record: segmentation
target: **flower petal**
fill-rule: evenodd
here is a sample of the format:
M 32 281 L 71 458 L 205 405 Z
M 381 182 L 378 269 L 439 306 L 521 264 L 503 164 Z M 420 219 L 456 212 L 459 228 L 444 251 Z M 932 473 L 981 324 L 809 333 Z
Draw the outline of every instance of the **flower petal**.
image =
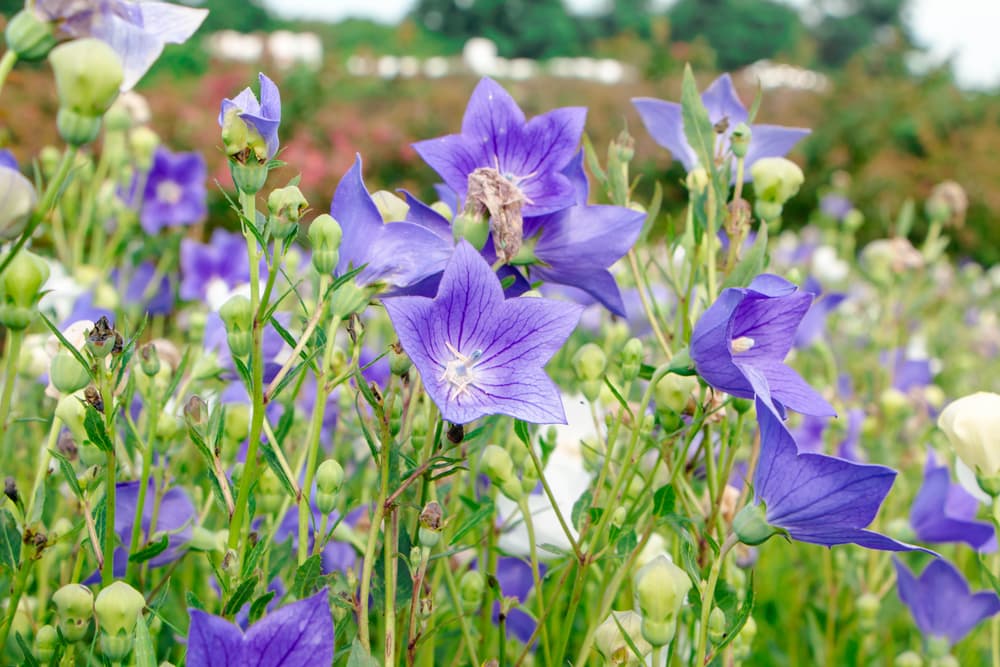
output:
M 286 606 L 266 616 L 250 628 L 245 637 L 245 667 L 307 667 L 332 664 L 334 652 L 334 631 L 327 590 L 323 589 L 311 597 Z
M 186 659 L 187 667 L 243 667 L 243 634 L 237 626 L 221 618 L 197 609 L 189 609 L 190 621 Z
M 701 95 L 701 99 L 708 113 L 709 118 L 713 124 L 719 123 L 724 119 L 728 120 L 729 127 L 731 128 L 740 123 L 745 123 L 748 118 L 748 111 L 739 98 L 729 73 L 725 73 L 716 79 Z
M 690 171 L 697 163 L 697 157 L 695 152 L 688 142 L 684 133 L 680 104 L 652 98 L 633 98 L 632 102 L 640 116 L 649 133 L 658 144 L 670 151 L 673 158 L 681 162 L 684 167 L 685 171 Z

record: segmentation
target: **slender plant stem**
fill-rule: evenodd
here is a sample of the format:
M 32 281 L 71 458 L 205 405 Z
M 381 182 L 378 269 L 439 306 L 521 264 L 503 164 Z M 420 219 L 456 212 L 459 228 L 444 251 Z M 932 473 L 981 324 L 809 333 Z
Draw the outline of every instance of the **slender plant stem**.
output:
M 24 336 L 24 329 L 8 329 L 9 334 L 6 358 L 2 399 L 0 399 L 0 422 L 3 426 L 5 433 L 9 427 L 8 421 L 14 388 L 16 382 L 18 359 Z
M 11 596 L 8 601 L 8 605 L 7 614 L 3 622 L 2 630 L 0 630 L 0 646 L 6 646 L 10 631 L 19 606 L 19 602 L 25 590 L 34 559 L 26 553 L 22 553 L 22 561 L 11 588 Z M 28 547 L 24 546 L 24 552 Z
M 148 488 L 151 476 L 151 463 L 153 455 L 155 435 L 158 423 L 159 409 L 156 394 L 155 383 L 150 382 L 150 390 L 149 411 L 147 415 L 147 435 L 143 457 L 140 484 L 129 545 L 129 555 L 134 554 L 138 550 L 140 538 L 145 538 L 142 534 L 142 520 Z M 135 580 L 141 564 L 128 561 L 126 579 Z M 151 532 L 156 529 L 152 523 L 149 528 Z
M 696 657 L 691 667 L 702 667 L 705 663 L 708 646 L 708 634 L 709 618 L 713 605 L 715 590 L 724 562 L 729 551 L 737 544 L 738 540 L 734 534 L 730 534 L 723 543 L 711 570 L 702 599 L 702 608 Z
M 42 447 L 39 452 L 34 480 L 25 515 L 25 525 L 30 525 L 41 518 L 41 500 L 45 492 L 45 482 L 51 455 L 49 450 L 54 448 L 58 441 L 58 436 L 63 422 L 57 417 L 53 417 L 46 443 Z M 34 516 L 37 507 L 39 517 Z
M 629 265 L 635 281 L 642 305 L 644 311 L 651 326 L 655 336 L 668 360 L 672 359 L 672 352 L 669 344 L 660 326 L 659 320 L 651 304 L 647 291 L 644 286 L 645 282 L 639 268 L 636 254 L 634 249 L 630 249 L 627 254 Z
M 114 528 L 116 497 L 116 454 L 113 446 L 107 453 L 106 465 L 105 518 L 106 516 L 103 554 L 104 558 L 101 570 L 102 578 L 102 584 L 106 586 L 113 582 L 114 574 L 113 570 L 115 541 L 116 535 Z M 110 409 L 107 405 L 105 409 Z
M 472 658 L 471 664 L 480 665 L 477 648 L 477 644 L 470 629 L 467 616 L 463 611 L 460 593 L 450 564 L 447 559 L 443 558 L 439 560 L 439 571 L 442 572 L 461 631 L 466 648 Z
M 534 592 L 538 610 L 538 619 L 543 617 L 546 609 L 544 600 L 543 587 L 540 571 L 533 519 L 531 513 L 530 507 L 527 501 L 527 496 L 522 496 L 518 503 L 528 536 L 530 560 L 534 586 Z M 547 626 L 541 625 L 541 643 L 546 664 L 552 664 L 551 659 L 552 654 Z

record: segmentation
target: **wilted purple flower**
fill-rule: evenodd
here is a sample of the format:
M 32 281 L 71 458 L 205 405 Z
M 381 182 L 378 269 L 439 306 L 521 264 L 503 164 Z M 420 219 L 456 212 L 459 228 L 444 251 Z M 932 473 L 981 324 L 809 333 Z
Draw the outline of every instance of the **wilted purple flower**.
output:
M 420 373 L 428 393 L 440 410 L 444 419 L 454 423 L 466 423 L 485 415 L 504 414 L 533 423 L 566 423 L 558 389 L 544 371 L 543 366 L 562 345 L 577 324 L 582 308 L 577 305 L 540 298 L 517 298 L 505 300 L 499 280 L 488 264 L 470 244 L 462 240 L 457 247 L 445 271 L 435 298 L 408 296 L 385 299 L 384 303 L 401 343 Z
M 35 13 L 56 23 L 63 32 L 74 38 L 95 37 L 109 44 L 121 59 L 124 67 L 124 78 L 121 88 L 127 90 L 133 87 L 157 59 L 166 43 L 183 43 L 195 32 L 207 16 L 208 10 L 185 7 L 163 2 L 131 2 L 127 0 L 34 0 Z
M 250 127 L 254 129 L 266 143 L 268 160 L 276 155 L 280 144 L 278 134 L 281 117 L 281 104 L 280 93 L 275 83 L 263 73 L 259 73 L 260 100 L 248 86 L 234 98 L 222 100 L 218 121 L 220 128 L 224 126 L 226 114 L 234 111 Z
M 763 510 L 765 526 L 755 524 L 756 539 L 744 540 L 751 544 L 763 541 L 777 530 L 786 532 L 792 539 L 826 546 L 854 543 L 867 548 L 897 551 L 917 548 L 865 529 L 873 521 L 880 506 L 892 485 L 896 472 L 884 466 L 863 464 L 815 453 L 799 453 L 793 437 L 779 417 L 758 397 L 756 401 L 761 443 L 760 459 L 754 477 L 755 504 L 742 510 L 733 527 L 740 524 L 742 518 L 759 518 Z
M 958 484 L 951 483 L 947 465 L 938 465 L 932 451 L 928 451 L 928 456 L 924 472 L 924 481 L 911 506 L 910 522 L 918 540 L 926 542 L 965 542 L 975 550 L 996 549 L 995 532 L 991 523 L 975 520 L 979 505 L 978 501 Z
M 341 180 L 336 189 L 331 206 L 331 216 L 340 223 L 342 235 L 337 273 L 343 274 L 354 268 L 365 266 L 356 279 L 359 284 L 366 285 L 381 281 L 397 287 L 405 287 L 442 271 L 451 253 L 451 242 L 421 226 L 407 222 L 384 223 L 379 211 L 363 183 L 361 158 L 359 154 L 354 164 Z
M 247 255 L 245 238 L 239 234 L 227 232 L 217 228 L 213 233 L 210 242 L 206 244 L 187 238 L 181 240 L 180 260 L 182 276 L 179 293 L 180 299 L 206 301 L 210 303 L 221 302 L 232 288 L 249 280 L 249 262 Z
M 1000 599 L 994 592 L 986 591 L 971 593 L 968 583 L 959 571 L 947 561 L 939 558 L 931 562 L 917 579 L 898 559 L 894 558 L 899 596 L 902 602 L 908 606 L 916 624 L 926 638 L 944 638 L 951 644 L 957 643 L 979 623 L 1000 611 Z
M 161 146 L 156 150 L 151 168 L 146 181 L 140 218 L 143 230 L 149 234 L 155 234 L 165 227 L 187 225 L 199 222 L 207 213 L 205 180 L 207 175 L 207 168 L 203 157 L 197 152 L 174 153 Z
M 673 157 L 682 163 L 686 171 L 690 171 L 697 165 L 698 157 L 685 136 L 680 104 L 652 98 L 639 97 L 631 100 L 650 134 L 656 142 L 670 151 Z M 717 137 L 717 145 L 728 152 L 731 132 L 736 125 L 748 122 L 749 114 L 737 94 L 729 73 L 719 76 L 702 94 L 701 98 L 713 126 L 726 120 L 726 130 Z M 752 136 L 745 158 L 745 181 L 751 181 L 750 168 L 757 160 L 767 157 L 783 157 L 803 138 L 811 132 L 803 128 L 792 128 L 762 124 L 750 125 Z
M 142 516 L 140 546 L 157 534 L 162 533 L 168 537 L 168 548 L 148 561 L 150 567 L 158 567 L 174 561 L 183 556 L 184 548 L 191 539 L 192 525 L 196 516 L 196 510 L 186 491 L 180 487 L 173 487 L 165 492 L 159 502 L 156 525 L 151 525 L 155 503 L 155 487 L 151 481 L 147 488 Z M 124 546 L 130 544 L 140 487 L 140 481 L 116 483 L 115 530 Z M 126 547 L 118 547 L 114 554 L 114 573 L 116 577 L 125 576 L 129 554 Z
M 756 396 L 780 412 L 786 407 L 798 412 L 818 416 L 828 416 L 836 414 L 832 407 L 793 370 L 783 363 L 793 343 L 796 331 L 814 297 L 777 275 L 763 274 L 754 279 L 747 288 L 727 288 L 701 317 L 695 326 L 691 338 L 690 353 L 700 376 L 712 387 L 735 396 L 749 398 Z
M 463 118 L 461 133 L 415 143 L 414 148 L 456 194 L 460 202 L 465 202 L 470 189 L 470 177 L 478 170 L 488 170 L 513 186 L 512 196 L 519 196 L 523 205 L 521 211 L 525 217 L 549 213 L 574 204 L 573 186 L 561 170 L 568 164 L 579 146 L 586 115 L 586 108 L 572 107 L 556 109 L 527 121 L 523 113 L 511 96 L 499 84 L 485 77 L 478 84 L 471 97 Z
M 224 619 L 197 609 L 189 609 L 190 623 L 186 664 L 190 667 L 308 667 L 332 664 L 334 653 L 334 628 L 329 606 L 327 589 L 323 589 L 311 597 L 288 605 L 265 616 L 244 633 L 238 626 Z

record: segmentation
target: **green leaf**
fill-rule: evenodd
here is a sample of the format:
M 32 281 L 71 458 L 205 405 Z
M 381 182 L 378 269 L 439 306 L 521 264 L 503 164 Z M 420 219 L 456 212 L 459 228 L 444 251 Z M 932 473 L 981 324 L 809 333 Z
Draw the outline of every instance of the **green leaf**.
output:
M 322 559 L 321 554 L 315 554 L 310 557 L 296 569 L 292 590 L 294 596 L 301 599 L 310 595 L 320 588 L 320 584 L 322 577 Z
M 60 467 L 60 470 L 77 499 L 82 500 L 83 496 L 83 492 L 81 488 L 76 474 L 71 463 L 66 457 L 56 450 L 49 449 L 49 454 L 56 459 Z
M 84 420 L 84 426 L 88 439 L 99 449 L 104 452 L 109 452 L 113 451 L 114 447 L 105 427 L 104 416 L 93 406 L 85 402 L 85 408 L 86 412 Z M 106 404 L 105 409 L 111 409 L 112 405 Z
M 67 349 L 87 372 L 91 379 L 94 380 L 92 363 L 85 358 L 77 348 L 68 341 L 58 327 L 54 324 L 43 314 L 39 313 L 40 318 L 61 343 L 63 347 Z
M 666 484 L 658 489 L 654 494 L 653 503 L 653 512 L 656 517 L 664 517 L 674 513 L 676 501 L 676 492 L 671 484 Z
M 457 544 L 465 535 L 485 521 L 489 521 L 489 517 L 494 513 L 495 507 L 491 499 L 484 497 L 480 502 L 478 506 L 473 512 L 456 530 L 449 541 L 449 546 Z
M 129 562 L 141 563 L 151 559 L 160 554 L 168 548 L 169 544 L 169 540 L 168 535 L 164 534 L 155 542 L 150 543 L 146 546 L 132 554 L 129 555 Z
M 347 663 L 347 667 L 380 667 L 380 663 L 363 647 L 359 639 L 355 638 L 353 642 Z
M 13 572 L 18 568 L 21 549 L 21 534 L 17 527 L 16 521 L 11 513 L 5 509 L 0 512 L 0 565 L 6 566 Z
M 23 637 L 20 632 L 15 632 L 15 639 L 23 654 L 21 663 L 22 667 L 42 667 L 36 658 L 35 658 L 31 647 Z
M 202 602 L 194 592 L 189 590 L 185 594 L 185 600 L 188 607 L 203 610 L 205 609 L 204 605 Z
M 265 540 L 258 540 L 246 554 L 241 570 L 242 577 L 250 577 L 253 573 L 267 548 L 268 542 Z
M 297 490 L 288 476 L 278 457 L 276 452 L 269 440 L 262 440 L 260 446 L 260 450 L 265 460 L 278 479 L 281 485 L 287 494 L 292 497 L 297 496 Z
M 739 610 L 736 618 L 733 624 L 728 630 L 721 642 L 715 648 L 715 653 L 719 653 L 737 637 L 751 615 L 753 610 L 754 602 L 753 572 L 751 569 L 748 581 L 745 599 Z
M 254 601 L 251 606 L 249 614 L 249 623 L 253 624 L 263 616 L 266 611 L 268 603 L 275 597 L 276 593 L 274 590 L 269 590 Z
M 531 437 L 528 426 L 523 420 L 515 420 L 514 431 L 519 440 L 526 446 L 531 446 Z
M 593 494 L 588 488 L 574 504 L 571 511 L 571 520 L 574 527 L 579 531 L 583 531 L 582 522 L 583 518 L 589 510 L 593 500 Z
M 760 224 L 757 238 L 749 251 L 737 264 L 725 279 L 722 285 L 723 289 L 731 287 L 746 287 L 754 278 L 762 273 L 768 264 L 767 251 L 768 237 L 766 224 Z
M 703 167 L 710 175 L 714 174 L 715 131 L 706 109 L 702 101 L 691 67 L 687 64 L 684 71 L 682 84 L 681 105 L 682 123 L 685 136 L 689 144 L 693 148 L 698 159 L 699 166 Z
M 147 623 L 142 613 L 138 615 L 135 631 L 134 658 L 135 667 L 157 667 L 157 663 L 154 644 Z
M 256 577 L 252 576 L 243 580 L 238 586 L 223 608 L 223 616 L 232 616 L 248 602 L 252 596 L 256 588 L 258 582 Z
M 589 136 L 585 133 L 582 138 L 586 164 L 589 171 L 602 186 L 602 188 L 606 190 L 607 177 L 601 166 L 595 150 Z

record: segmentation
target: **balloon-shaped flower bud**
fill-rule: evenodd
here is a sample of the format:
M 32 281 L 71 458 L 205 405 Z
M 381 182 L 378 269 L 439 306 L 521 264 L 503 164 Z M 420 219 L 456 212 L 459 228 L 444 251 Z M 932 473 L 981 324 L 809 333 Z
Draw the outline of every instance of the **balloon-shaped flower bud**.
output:
M 162 366 L 158 352 L 155 345 L 151 343 L 146 343 L 139 350 L 140 365 L 144 374 L 149 377 L 155 377 L 160 371 Z
M 628 340 L 623 348 L 621 355 L 622 373 L 623 379 L 627 382 L 633 381 L 637 378 L 640 371 L 644 353 L 642 341 L 638 338 L 632 338 Z
M 760 504 L 747 504 L 734 518 L 732 527 L 733 531 L 743 544 L 753 546 L 761 544 L 780 531 L 767 523 L 764 506 Z
M 881 605 L 879 597 L 871 592 L 861 594 L 856 600 L 855 605 L 857 610 L 859 625 L 860 629 L 864 632 L 871 632 L 875 630 L 877 617 Z
M 97 38 L 83 38 L 64 43 L 52 49 L 49 59 L 53 69 L 58 94 L 59 106 L 57 124 L 61 137 L 72 145 L 78 146 L 91 142 L 99 133 L 101 118 L 117 97 L 124 75 L 121 59 L 109 45 Z
M 339 261 L 339 249 L 342 237 L 342 230 L 338 222 L 331 216 L 327 214 L 321 214 L 310 223 L 308 235 L 312 248 L 312 262 L 318 273 L 322 275 L 332 274 Z
M 149 170 L 152 165 L 156 151 L 160 144 L 160 139 L 156 132 L 146 126 L 141 126 L 133 129 L 129 132 L 129 148 L 133 158 L 139 168 L 144 171 Z
M 12 17 L 8 23 L 5 32 L 5 39 L 9 49 L 17 54 L 18 60 L 31 61 L 43 59 L 57 43 L 52 22 L 46 20 L 29 8 L 19 12 Z
M 486 586 L 485 578 L 482 573 L 477 570 L 467 570 L 463 575 L 460 581 L 459 587 L 463 610 L 467 613 L 471 613 L 479 609 L 482 603 Z
M 9 240 L 19 236 L 24 229 L 29 217 L 37 202 L 37 193 L 32 183 L 13 166 L 0 165 L 0 240 Z
M 642 619 L 640 615 L 633 611 L 613 611 L 598 627 L 595 633 L 595 646 L 599 653 L 604 657 L 606 665 L 637 667 L 645 664 L 645 658 L 652 650 L 652 646 L 644 637 L 641 629 Z M 629 643 L 635 646 L 641 655 L 636 655 Z
M 0 288 L 4 294 L 0 306 L 0 323 L 11 329 L 19 330 L 27 328 L 33 318 L 37 303 L 41 296 L 41 288 L 50 275 L 48 265 L 41 257 L 23 249 L 13 259 L 0 279 Z
M 309 204 L 298 187 L 291 185 L 285 187 L 272 190 L 268 197 L 267 203 L 269 212 L 268 223 L 271 232 L 276 238 L 284 240 L 291 237 L 296 233 L 301 216 Z
M 475 249 L 480 250 L 485 246 L 489 233 L 489 215 L 473 210 L 465 210 L 456 217 L 453 222 L 453 235 L 456 242 L 464 239 L 470 243 Z
M 86 634 L 89 622 L 94 612 L 94 598 L 90 589 L 80 584 L 73 583 L 62 587 L 53 594 L 52 599 L 56 607 L 59 629 L 68 642 L 73 643 L 82 640 Z
M 407 353 L 403 350 L 401 345 L 392 345 L 389 350 L 389 357 L 390 369 L 393 375 L 400 377 L 406 375 L 412 366 L 412 361 Z
M 102 652 L 111 662 L 123 662 L 132 649 L 133 634 L 139 615 L 145 606 L 145 597 L 131 586 L 122 581 L 116 581 L 100 592 L 95 600 L 94 609 L 102 632 L 100 644 Z
M 425 505 L 419 516 L 419 527 L 418 531 L 419 541 L 421 545 L 432 548 L 436 546 L 440 539 L 440 534 L 443 528 L 443 511 L 441 505 L 436 501 L 431 501 Z
M 641 613 L 643 637 L 654 646 L 663 646 L 669 643 L 673 638 L 676 627 L 677 614 L 685 601 L 691 582 L 687 574 L 666 556 L 662 554 L 642 567 L 635 575 L 635 605 Z
M 252 346 L 253 309 L 250 299 L 242 295 L 234 295 L 221 306 L 219 313 L 227 332 L 227 338 L 232 354 L 237 357 L 246 358 L 250 353 Z
M 105 316 L 102 316 L 87 333 L 86 340 L 86 346 L 93 356 L 99 359 L 113 353 L 120 353 L 123 346 L 123 339 L 120 333 L 116 331 L 114 327 Z
M 43 664 L 48 664 L 54 655 L 59 643 L 59 638 L 56 629 L 52 626 L 47 624 L 40 627 L 36 633 L 33 646 L 33 654 L 38 661 Z
M 725 635 L 727 628 L 727 622 L 725 613 L 720 607 L 716 606 L 712 610 L 709 617 L 708 630 L 709 639 L 714 643 L 718 643 Z
M 938 416 L 938 426 L 946 435 L 956 455 L 971 469 L 976 473 L 979 484 L 985 492 L 995 497 L 1000 495 L 1000 394 L 989 392 L 977 392 L 950 403 Z
M 607 364 L 607 358 L 603 350 L 597 345 L 593 343 L 587 343 L 579 348 L 573 357 L 572 361 L 574 370 L 577 376 L 581 380 L 599 380 L 603 377 Z
M 778 157 L 768 157 L 757 160 L 751 167 L 751 171 L 756 197 L 755 210 L 759 217 L 766 221 L 777 219 L 781 214 L 783 205 L 796 194 L 804 181 L 804 175 L 801 169 L 794 163 L 784 158 Z
M 751 129 L 746 123 L 739 123 L 734 128 L 730 137 L 730 144 L 733 155 L 737 158 L 745 158 L 750 144 L 752 134 Z
M 409 211 L 409 206 L 403 199 L 388 191 L 382 189 L 371 194 L 371 197 L 384 222 L 404 221 Z
M 702 167 L 696 167 L 687 173 L 685 183 L 688 190 L 692 195 L 698 196 L 702 194 L 707 190 L 709 183 L 709 176 L 707 171 Z
M 919 653 L 911 650 L 902 652 L 896 657 L 893 663 L 893 667 L 923 667 L 923 660 Z
M 72 394 L 87 386 L 91 379 L 88 369 L 82 365 L 75 355 L 62 347 L 52 359 L 49 369 L 49 377 L 54 387 L 62 394 Z
M 318 509 L 324 514 L 328 514 L 336 508 L 337 495 L 342 485 L 344 474 L 342 466 L 335 460 L 327 459 L 322 462 L 317 469 L 316 474 L 317 495 L 316 500 Z
M 513 459 L 507 450 L 497 445 L 491 444 L 484 448 L 480 463 L 480 469 L 482 473 L 486 474 L 492 483 L 500 487 L 501 491 L 513 500 L 519 500 L 523 495 L 520 481 L 515 473 Z

